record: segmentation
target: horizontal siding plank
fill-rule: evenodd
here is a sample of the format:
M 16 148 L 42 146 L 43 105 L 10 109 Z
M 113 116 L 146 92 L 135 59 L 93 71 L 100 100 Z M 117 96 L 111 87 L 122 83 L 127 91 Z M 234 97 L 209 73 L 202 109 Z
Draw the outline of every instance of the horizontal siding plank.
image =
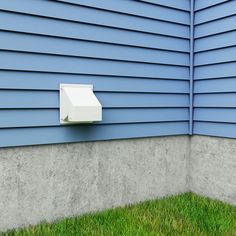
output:
M 215 122 L 232 123 L 236 123 L 236 109 L 228 108 L 195 108 L 194 111 L 194 120 L 197 121 L 204 121 Z
M 97 92 L 95 93 L 104 108 L 111 108 L 115 107 L 120 108 L 131 107 L 188 107 L 188 95 L 176 94 L 156 94 L 134 93 L 111 93 Z M 59 92 L 55 91 L 40 91 L 8 90 L 0 90 L 0 108 L 59 108 Z
M 195 122 L 194 129 L 194 133 L 197 134 L 212 136 L 225 137 L 232 138 L 236 138 L 236 128 L 235 124 L 228 123 L 223 123 L 205 122 Z
M 63 19 L 77 21 L 100 24 L 105 25 L 113 25 L 111 26 L 122 24 L 119 20 L 123 21 L 129 25 L 134 19 L 139 20 L 138 17 L 142 17 L 143 23 L 145 24 L 147 23 L 146 18 L 177 23 L 189 25 L 189 13 L 161 6 L 155 5 L 154 6 L 140 1 L 115 0 L 103 1 L 100 0 L 92 2 L 98 2 L 89 5 L 96 5 L 94 6 L 83 5 L 83 1 L 73 1 L 77 5 L 65 4 L 67 2 L 57 1 L 46 1 L 16 0 L 1 0 L 0 5 L 0 9 L 5 10 L 24 13 L 40 15 L 41 16 L 54 17 L 59 19 Z
M 233 15 L 235 15 L 236 11 L 236 1 L 232 0 L 234 1 L 228 1 L 224 2 L 224 4 L 217 5 L 206 9 L 202 11 L 199 11 L 195 13 L 195 25 L 196 25 L 219 19 Z
M 197 107 L 234 107 L 235 109 L 236 105 L 236 93 L 222 93 L 220 94 L 195 94 L 194 99 L 194 106 Z
M 123 19 L 123 16 L 117 20 L 117 24 L 104 25 L 100 24 L 91 24 L 83 22 L 75 22 L 57 19 L 55 18 L 47 18 L 39 16 L 33 15 L 22 14 L 18 13 L 1 11 L 0 16 L 0 21 L 4 20 L 5 21 L 0 23 L 0 28 L 6 30 L 15 28 L 19 30 L 28 32 L 35 26 L 40 24 L 44 29 L 44 31 L 48 31 L 45 29 L 50 29 L 54 25 L 60 25 L 60 27 L 53 30 L 57 32 L 65 33 L 73 29 L 73 28 L 77 28 L 77 31 L 84 28 L 85 30 L 91 27 L 94 35 L 94 31 L 97 27 L 100 31 L 116 30 L 120 30 L 140 32 L 148 33 L 153 35 L 158 34 L 183 38 L 189 38 L 189 26 L 179 25 L 174 24 L 166 22 L 149 20 L 148 24 L 144 23 L 144 19 L 136 19 L 132 22 L 130 22 L 130 19 Z M 50 24 L 45 28 L 45 23 Z M 109 17 L 106 21 L 110 22 Z M 31 21 L 27 23 L 25 21 Z
M 160 50 L 147 49 L 143 48 L 124 46 L 101 43 L 92 42 L 86 41 L 72 40 L 60 38 L 54 38 L 45 36 L 41 36 L 8 32 L 0 32 L 0 36 L 1 40 L 0 49 L 27 52 L 43 53 L 48 54 L 65 55 L 79 57 L 86 57 L 107 59 L 120 60 L 139 62 L 143 62 L 167 64 L 180 65 L 189 66 L 189 57 L 188 53 L 183 53 Z
M 189 72 L 189 68 L 187 67 L 172 66 L 129 62 L 106 60 L 69 57 L 57 56 L 38 54 L 12 52 L 0 51 L 0 56 L 4 58 L 0 65 L 0 69 L 13 70 L 33 71 L 50 72 L 70 73 L 83 74 L 109 75 L 146 77 L 169 78 L 173 77 L 177 79 L 188 79 Z
M 196 0 L 195 3 L 195 10 L 197 11 L 202 10 L 209 7 L 215 6 L 215 5 L 230 1 L 232 0 L 206 0 L 208 1 L 204 0 Z
M 216 78 L 235 77 L 236 71 L 236 62 L 231 62 L 233 63 L 227 63 L 212 65 L 203 66 L 195 67 L 195 77 L 196 81 L 197 79 Z
M 157 0 L 159 1 L 155 0 L 141 0 L 139 1 L 150 3 L 152 4 L 165 6 L 167 7 L 179 9 L 179 10 L 190 11 L 190 1 L 188 0 L 174 0 L 176 1 L 170 0 Z M 67 0 L 69 1 L 71 0 Z
M 217 79 L 203 80 L 199 80 L 195 81 L 194 88 L 194 92 L 197 93 L 213 93 L 232 92 L 236 92 L 236 77 L 232 78 L 227 78 Z
M 119 5 L 118 1 L 112 0 L 114 1 L 108 0 L 98 1 L 82 0 L 78 3 L 78 1 L 76 0 L 57 0 L 57 1 L 75 4 L 81 4 L 81 5 L 99 8 L 110 10 L 112 10 L 115 5 L 116 7 L 118 3 Z M 155 5 L 174 8 L 187 11 L 189 10 L 189 5 L 188 0 L 175 0 L 174 2 L 171 0 L 157 0 L 159 1 L 153 0 L 138 0 L 145 3 L 152 3 Z M 129 0 L 136 3 L 138 2 L 135 0 Z M 125 4 L 128 2 L 126 1 L 122 1 L 123 4 Z
M 225 49 L 220 49 L 204 52 L 199 53 L 195 53 L 195 57 L 194 60 L 195 66 L 198 66 L 212 64 L 219 63 L 232 62 L 236 61 L 236 44 L 234 47 L 224 48 Z
M 126 92 L 135 92 L 168 93 L 189 93 L 189 80 L 176 80 L 148 78 L 143 78 L 139 77 L 135 78 L 131 77 L 122 77 L 90 75 L 75 75 L 71 74 L 51 73 L 24 72 L 20 71 L 0 71 L 0 88 L 5 89 L 42 90 L 59 90 L 60 83 L 89 84 L 93 84 L 95 91 Z
M 138 123 L 159 122 L 182 121 L 188 121 L 188 108 L 175 108 L 171 109 L 165 108 L 152 109 L 150 108 L 143 108 L 141 109 L 133 108 L 131 109 L 103 109 L 103 121 L 95 123 L 102 124 L 110 124 L 133 123 Z M 0 108 L 0 128 L 25 127 L 57 126 L 61 125 L 60 124 L 59 119 L 59 109 L 9 109 L 5 110 Z
M 26 33 L 46 35 L 48 36 L 68 38 L 85 40 L 102 42 L 136 46 L 152 48 L 167 48 L 181 51 L 185 50 L 189 51 L 189 38 L 185 38 L 185 39 L 160 35 L 151 34 L 140 32 L 126 30 L 99 26 L 86 24 L 63 21 L 58 20 L 39 17 L 34 17 L 29 15 L 8 13 L 6 12 L 1 12 L 0 17 L 0 29 L 8 31 L 13 31 Z
M 210 50 L 227 47 L 235 46 L 236 30 L 235 31 L 229 32 L 223 34 L 211 36 L 210 37 L 197 39 L 195 40 L 194 51 L 197 52 Z
M 207 23 L 201 25 L 195 26 L 195 38 L 207 37 L 211 35 L 217 34 L 221 34 L 225 32 L 231 31 L 236 29 L 236 15 L 225 18 Z
M 0 147 L 19 146 L 40 144 L 57 143 L 75 142 L 84 141 L 94 141 L 112 139 L 120 139 L 131 138 L 159 136 L 168 135 L 173 135 L 188 134 L 188 122 L 168 122 L 166 123 L 152 123 L 130 124 L 104 125 L 83 125 L 79 126 L 59 127 L 52 127 L 30 128 L 6 129 L 0 129 Z

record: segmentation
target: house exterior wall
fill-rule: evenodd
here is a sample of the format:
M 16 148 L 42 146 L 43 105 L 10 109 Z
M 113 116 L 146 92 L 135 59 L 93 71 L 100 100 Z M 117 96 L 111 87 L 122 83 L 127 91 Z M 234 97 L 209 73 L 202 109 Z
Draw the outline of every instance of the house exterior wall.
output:
M 93 1 L 83 0 L 79 1 L 67 0 L 60 1 L 2 0 L 0 4 L 0 35 L 1 39 L 0 52 L 1 61 L 0 66 L 0 147 L 101 140 L 184 134 L 188 134 L 189 106 L 189 5 L 188 1 L 178 0 L 172 5 L 172 1 L 153 1 L 113 0 Z M 95 92 L 103 107 L 103 121 L 93 125 L 71 126 L 59 126 L 59 83 L 78 83 L 93 84 Z
M 235 140 L 230 139 L 196 136 L 191 137 L 184 136 L 149 138 L 153 136 L 184 135 L 189 134 L 191 92 L 190 85 L 190 0 L 118 0 L 81 0 L 39 1 L 27 0 L 0 0 L 0 7 L 0 159 L 0 200 L 0 231 L 7 229 L 54 219 L 136 202 L 186 191 L 191 191 L 236 204 L 235 187 Z M 236 113 L 235 109 L 236 89 L 236 48 L 235 44 L 236 32 L 236 1 L 216 0 L 196 0 L 194 16 L 194 48 L 193 119 L 193 134 L 217 136 L 236 138 Z M 103 106 L 103 121 L 92 125 L 59 126 L 59 87 L 60 83 L 75 83 L 93 84 L 96 95 Z M 148 139 L 116 140 L 113 139 L 142 138 Z M 76 144 L 57 144 L 76 142 Z M 110 140 L 99 142 L 91 141 Z
M 195 134 L 191 139 L 189 162 L 189 190 L 198 194 L 221 200 L 236 205 L 236 176 L 235 139 L 228 138 L 236 138 L 236 52 L 236 18 L 235 14 L 236 10 L 236 1 L 216 0 L 204 1 L 206 0 L 195 0 L 195 19 L 194 61 L 194 121 L 193 125 Z M 218 137 L 208 137 L 210 136 L 220 136 Z
M 236 10 L 236 1 L 210 1 L 196 0 L 195 5 L 195 59 L 194 57 L 195 64 L 194 79 L 195 77 L 194 90 L 195 94 L 194 99 L 194 133 L 196 134 L 227 137 L 236 138 L 236 83 L 236 18 L 235 14 Z

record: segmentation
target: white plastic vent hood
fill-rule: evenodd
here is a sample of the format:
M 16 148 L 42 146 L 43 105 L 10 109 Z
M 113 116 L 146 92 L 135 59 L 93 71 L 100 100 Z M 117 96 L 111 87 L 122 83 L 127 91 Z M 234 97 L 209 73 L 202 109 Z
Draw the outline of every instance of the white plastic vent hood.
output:
M 102 107 L 100 103 L 93 92 L 93 85 L 77 84 L 60 84 L 60 124 L 83 123 L 91 123 L 95 121 L 102 121 Z

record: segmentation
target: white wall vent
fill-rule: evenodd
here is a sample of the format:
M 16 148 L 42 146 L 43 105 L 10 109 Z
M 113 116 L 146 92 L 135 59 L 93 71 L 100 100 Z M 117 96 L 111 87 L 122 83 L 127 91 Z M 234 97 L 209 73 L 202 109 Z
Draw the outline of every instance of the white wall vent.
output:
M 93 92 L 93 85 L 81 84 L 60 84 L 60 124 L 87 123 L 91 123 L 95 121 L 102 121 L 102 107 L 100 103 Z

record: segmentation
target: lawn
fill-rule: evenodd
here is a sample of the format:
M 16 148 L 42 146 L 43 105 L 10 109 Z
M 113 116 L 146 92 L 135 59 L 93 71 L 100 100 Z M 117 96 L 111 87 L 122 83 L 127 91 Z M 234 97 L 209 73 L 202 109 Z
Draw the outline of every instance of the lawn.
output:
M 119 235 L 137 236 L 142 235 L 208 235 L 206 236 L 215 235 L 219 236 L 224 235 L 236 235 L 236 207 L 189 193 L 177 196 L 164 198 L 160 200 L 149 201 L 139 204 L 128 206 L 124 208 L 117 208 L 99 213 L 86 215 L 81 217 L 64 219 L 55 222 L 51 224 L 45 223 L 16 231 L 10 231 L 0 235 L 5 236 L 19 236 L 38 235 L 42 236 L 53 235 L 57 236 L 90 235 L 102 235 L 106 236 Z

